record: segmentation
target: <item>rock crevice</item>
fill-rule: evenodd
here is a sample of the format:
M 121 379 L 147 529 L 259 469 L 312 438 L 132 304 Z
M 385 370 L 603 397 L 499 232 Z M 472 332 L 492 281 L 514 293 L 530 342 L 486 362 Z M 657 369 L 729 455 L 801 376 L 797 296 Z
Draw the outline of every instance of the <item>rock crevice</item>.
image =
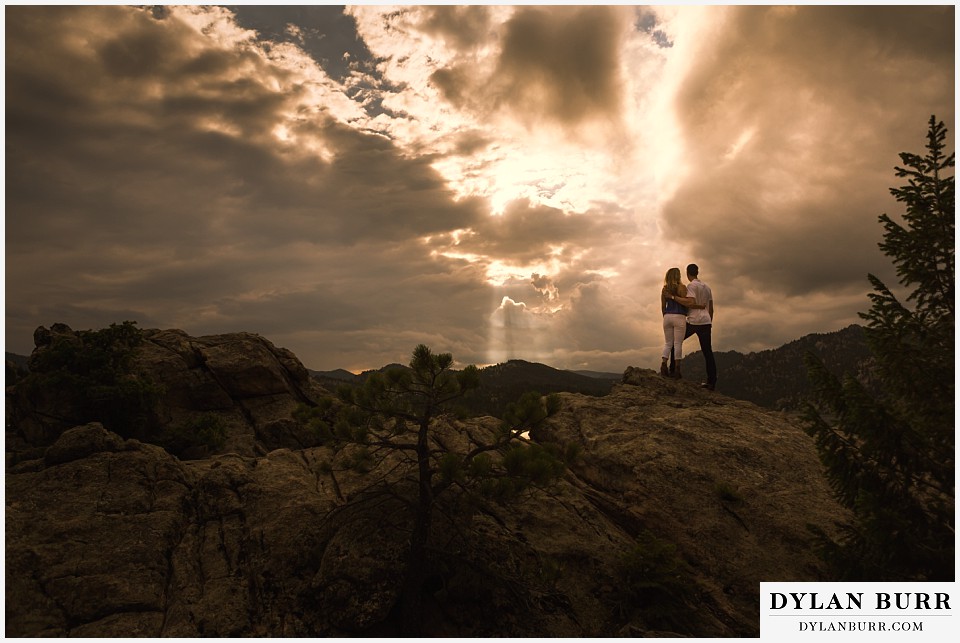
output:
M 139 369 L 167 385 L 161 403 L 168 421 L 185 421 L 211 411 L 232 419 L 224 452 L 180 459 L 156 445 L 118 435 L 96 422 L 61 429 L 51 441 L 17 425 L 38 408 L 9 407 L 22 399 L 8 389 L 6 497 L 6 634 L 20 637 L 87 636 L 391 636 L 397 633 L 397 614 L 410 523 L 401 496 L 403 455 L 392 456 L 365 475 L 350 468 L 351 449 L 336 451 L 312 442 L 289 417 L 298 403 L 325 395 L 293 356 L 248 333 L 195 339 L 179 331 L 144 331 L 147 339 L 136 358 Z M 640 636 L 669 633 L 707 637 L 758 636 L 760 581 L 823 581 L 823 566 L 813 553 L 808 523 L 831 533 L 847 515 L 832 499 L 810 439 L 789 417 L 638 369 L 604 398 L 561 393 L 561 410 L 531 432 L 536 442 L 578 443 L 581 454 L 558 484 L 507 505 L 467 503 L 452 493 L 442 506 L 432 535 L 425 632 L 429 636 Z M 498 430 L 496 419 L 477 418 L 463 422 L 442 420 L 434 428 L 436 444 L 460 449 Z M 644 554 L 676 569 L 676 576 L 647 578 L 661 593 L 650 595 L 631 585 L 631 561 Z M 368 488 L 373 478 L 388 478 L 395 486 L 375 494 Z M 249 416 L 237 408 L 253 402 Z

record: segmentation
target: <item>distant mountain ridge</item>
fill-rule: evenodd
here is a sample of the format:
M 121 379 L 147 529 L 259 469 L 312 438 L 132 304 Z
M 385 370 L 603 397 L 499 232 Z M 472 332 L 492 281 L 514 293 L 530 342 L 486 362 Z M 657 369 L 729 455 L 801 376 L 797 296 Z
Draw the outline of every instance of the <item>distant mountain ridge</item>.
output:
M 605 379 L 620 380 L 623 374 L 619 373 L 601 372 L 586 370 L 571 371 L 571 372 L 593 378 L 598 379 Z
M 811 393 L 803 358 L 805 353 L 812 352 L 821 358 L 829 370 L 839 376 L 850 374 L 868 385 L 871 378 L 871 355 L 861 326 L 855 324 L 834 332 L 809 334 L 777 348 L 744 354 L 737 351 L 715 351 L 719 375 L 718 392 L 772 409 L 790 411 L 798 410 Z M 499 416 L 504 408 L 526 390 L 536 390 L 541 393 L 570 392 L 598 396 L 606 395 L 621 378 L 621 374 L 590 371 L 568 371 L 522 360 L 512 360 L 481 369 L 482 388 L 468 405 L 470 411 Z M 344 383 L 360 384 L 372 370 L 357 375 L 340 369 L 333 371 L 309 371 L 315 378 L 332 390 Z M 682 365 L 684 379 L 696 382 L 706 379 L 702 353 L 698 350 L 685 356 Z M 376 370 L 382 371 L 401 365 L 393 364 Z M 690 348 L 697 346 L 695 342 L 686 344 Z M 656 364 L 648 366 L 655 371 Z
M 571 371 L 559 370 L 543 364 L 517 359 L 479 369 L 481 386 L 462 401 L 462 406 L 473 415 L 488 415 L 499 418 L 510 403 L 514 402 L 525 392 L 534 390 L 542 394 L 569 392 L 595 396 L 607 395 L 622 375 L 616 374 L 605 374 L 587 375 Z M 335 390 L 344 384 L 360 385 L 371 373 L 406 367 L 398 364 L 391 364 L 378 369 L 356 374 L 340 369 L 333 371 L 309 371 L 312 376 L 328 389 Z
M 715 351 L 719 374 L 718 392 L 768 408 L 788 411 L 797 410 L 811 392 L 802 356 L 809 351 L 819 356 L 830 371 L 840 376 L 848 374 L 870 385 L 872 357 L 866 344 L 863 327 L 855 324 L 834 332 L 809 334 L 777 348 L 744 354 L 737 351 Z M 621 378 L 621 374 L 590 371 L 568 371 L 519 359 L 481 369 L 481 388 L 466 402 L 467 410 L 476 414 L 488 414 L 498 418 L 507 405 L 529 389 L 542 393 L 567 392 L 596 396 L 606 395 Z M 404 366 L 391 364 L 380 368 L 356 374 L 344 369 L 328 371 L 307 370 L 311 376 L 331 392 L 344 384 L 360 384 L 371 373 Z M 684 379 L 696 382 L 706 378 L 702 353 L 698 350 L 686 355 L 682 361 Z M 5 359 L 20 371 L 26 370 L 27 357 L 8 352 Z M 8 369 L 8 383 L 17 376 Z M 691 349 L 698 345 L 694 342 L 686 344 Z M 657 364 L 639 366 L 655 369 Z
M 819 357 L 830 371 L 839 377 L 852 376 L 869 387 L 872 379 L 872 355 L 866 343 L 863 327 L 855 324 L 835 332 L 810 334 L 774 349 L 745 354 L 736 351 L 714 352 L 718 371 L 717 390 L 727 395 L 773 409 L 791 411 L 799 409 L 812 393 L 803 356 L 809 352 Z M 698 350 L 685 356 L 682 361 L 683 378 L 700 382 L 707 379 L 702 352 Z

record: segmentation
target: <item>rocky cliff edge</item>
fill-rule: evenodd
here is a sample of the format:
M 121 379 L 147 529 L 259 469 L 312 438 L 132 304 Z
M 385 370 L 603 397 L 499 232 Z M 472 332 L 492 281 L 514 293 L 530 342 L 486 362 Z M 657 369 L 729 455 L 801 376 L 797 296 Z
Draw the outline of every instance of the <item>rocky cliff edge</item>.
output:
M 361 473 L 347 465 L 352 452 L 311 445 L 288 416 L 301 400 L 321 395 L 294 356 L 249 333 L 193 339 L 178 331 L 150 331 L 137 363 L 168 384 L 163 404 L 169 417 L 214 410 L 232 418 L 232 433 L 222 452 L 180 460 L 158 446 L 112 433 L 96 422 L 57 431 L 16 407 L 17 391 L 8 389 L 6 496 L 6 635 L 11 636 L 395 636 L 404 556 L 405 513 L 395 494 L 369 494 L 366 481 L 384 470 Z M 789 417 L 641 369 L 629 369 L 624 382 L 603 398 L 563 394 L 561 410 L 533 432 L 534 440 L 580 444 L 582 454 L 559 483 L 509 504 L 449 505 L 435 525 L 424 634 L 431 636 L 758 636 L 760 581 L 824 580 L 808 524 L 830 532 L 847 516 L 832 499 L 810 439 Z M 437 424 L 436 444 L 482 442 L 498 425 L 492 418 Z M 387 459 L 380 467 L 395 468 L 399 462 Z

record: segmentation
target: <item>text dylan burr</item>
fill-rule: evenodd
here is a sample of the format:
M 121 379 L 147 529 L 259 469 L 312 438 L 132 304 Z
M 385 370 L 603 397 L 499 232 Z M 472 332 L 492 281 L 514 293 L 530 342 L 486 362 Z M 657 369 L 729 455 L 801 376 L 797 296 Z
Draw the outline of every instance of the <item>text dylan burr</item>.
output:
M 774 610 L 788 609 L 807 610 L 864 610 L 864 592 L 848 592 L 839 595 L 835 593 L 821 596 L 816 592 L 792 592 L 788 593 L 772 592 L 770 608 Z M 941 592 L 932 593 L 920 592 L 877 592 L 872 595 L 872 600 L 866 603 L 868 609 L 887 610 L 950 610 L 949 594 Z

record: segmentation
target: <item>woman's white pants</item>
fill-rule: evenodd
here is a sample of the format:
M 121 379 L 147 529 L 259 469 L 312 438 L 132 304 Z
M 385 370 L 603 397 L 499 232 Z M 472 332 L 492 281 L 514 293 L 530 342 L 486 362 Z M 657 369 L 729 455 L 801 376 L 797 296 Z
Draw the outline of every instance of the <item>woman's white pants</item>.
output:
M 663 316 L 663 326 L 665 341 L 662 356 L 663 359 L 669 359 L 672 347 L 674 353 L 674 357 L 677 362 L 682 358 L 682 346 L 685 336 L 686 316 L 681 314 L 668 313 Z

